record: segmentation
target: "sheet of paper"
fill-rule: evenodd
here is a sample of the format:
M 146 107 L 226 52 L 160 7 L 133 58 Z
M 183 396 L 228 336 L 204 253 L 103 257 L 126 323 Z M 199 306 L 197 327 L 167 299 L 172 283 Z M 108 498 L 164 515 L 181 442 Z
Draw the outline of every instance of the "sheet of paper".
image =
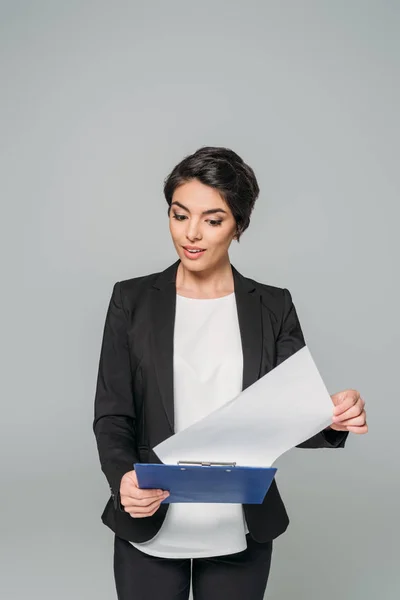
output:
M 192 461 L 235 462 L 241 466 L 271 466 L 280 455 L 319 432 L 330 424 L 333 410 L 332 401 L 310 353 L 309 349 L 305 346 L 223 406 L 191 426 L 177 433 L 158 445 L 154 449 L 161 461 L 167 464 L 175 464 L 181 460 Z

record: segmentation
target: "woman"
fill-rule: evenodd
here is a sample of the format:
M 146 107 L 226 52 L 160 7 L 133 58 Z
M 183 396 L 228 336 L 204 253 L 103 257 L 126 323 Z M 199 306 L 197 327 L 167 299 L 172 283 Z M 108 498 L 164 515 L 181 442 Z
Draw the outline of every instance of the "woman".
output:
M 286 530 L 289 521 L 275 482 L 271 486 L 261 505 L 213 504 L 160 504 L 169 494 L 161 490 L 139 490 L 133 466 L 134 462 L 160 462 L 151 449 L 160 442 L 218 408 L 301 348 L 305 343 L 289 290 L 258 283 L 243 276 L 230 264 L 228 252 L 232 240 L 238 240 L 250 223 L 250 217 L 259 189 L 253 170 L 233 151 L 223 148 L 206 147 L 187 157 L 175 167 L 165 182 L 164 191 L 168 206 L 170 232 L 179 260 L 165 271 L 115 283 L 107 314 L 100 359 L 96 394 L 94 427 L 102 468 L 110 485 L 111 497 L 101 518 L 114 533 L 114 572 L 119 600 L 183 600 L 188 598 L 192 577 L 194 600 L 237 599 L 262 600 L 267 583 L 273 540 Z M 347 390 L 332 396 L 333 414 L 331 426 L 299 446 L 308 448 L 343 447 L 349 432 L 367 433 L 364 403 L 357 391 Z

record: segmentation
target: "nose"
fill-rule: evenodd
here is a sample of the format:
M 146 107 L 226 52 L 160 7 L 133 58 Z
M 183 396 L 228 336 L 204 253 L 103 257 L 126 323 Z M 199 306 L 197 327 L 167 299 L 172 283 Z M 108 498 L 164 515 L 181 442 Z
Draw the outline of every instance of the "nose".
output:
M 193 242 L 196 240 L 202 239 L 202 236 L 199 223 L 196 219 L 188 219 L 188 225 L 186 233 L 186 236 L 189 241 Z

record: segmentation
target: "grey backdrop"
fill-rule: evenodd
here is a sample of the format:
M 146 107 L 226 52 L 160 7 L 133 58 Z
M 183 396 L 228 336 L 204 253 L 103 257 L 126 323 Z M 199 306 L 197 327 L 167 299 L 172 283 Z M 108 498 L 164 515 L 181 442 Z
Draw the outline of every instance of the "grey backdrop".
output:
M 109 490 L 100 469 L 91 428 L 95 382 L 105 312 L 114 281 L 163 269 L 176 259 L 169 233 L 161 182 L 178 160 L 202 145 L 225 145 L 237 151 L 256 170 L 261 190 L 250 228 L 231 250 L 231 262 L 245 275 L 291 290 L 309 346 L 331 393 L 350 386 L 361 390 L 367 402 L 370 435 L 350 438 L 346 450 L 293 450 L 280 459 L 278 480 L 291 517 L 290 530 L 276 542 L 268 599 L 395 600 L 400 596 L 398 423 L 399 321 L 399 120 L 400 4 L 394 0 L 152 2 L 25 1 L 11 0 L 1 3 L 0 27 L 1 95 L 2 304 L 1 523 L 1 597 L 5 599 L 107 600 L 115 597 L 112 573 L 112 535 L 99 521 Z

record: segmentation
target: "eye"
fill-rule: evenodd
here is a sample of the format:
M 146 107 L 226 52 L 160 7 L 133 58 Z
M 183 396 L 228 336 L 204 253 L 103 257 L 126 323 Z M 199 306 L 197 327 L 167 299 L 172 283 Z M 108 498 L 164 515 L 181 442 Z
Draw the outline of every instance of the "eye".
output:
M 222 224 L 222 220 L 210 220 L 206 221 L 211 225 L 209 226 L 220 226 Z
M 173 218 L 177 220 L 178 221 L 182 221 L 186 219 L 187 217 L 186 215 L 182 215 L 175 213 L 173 214 Z

